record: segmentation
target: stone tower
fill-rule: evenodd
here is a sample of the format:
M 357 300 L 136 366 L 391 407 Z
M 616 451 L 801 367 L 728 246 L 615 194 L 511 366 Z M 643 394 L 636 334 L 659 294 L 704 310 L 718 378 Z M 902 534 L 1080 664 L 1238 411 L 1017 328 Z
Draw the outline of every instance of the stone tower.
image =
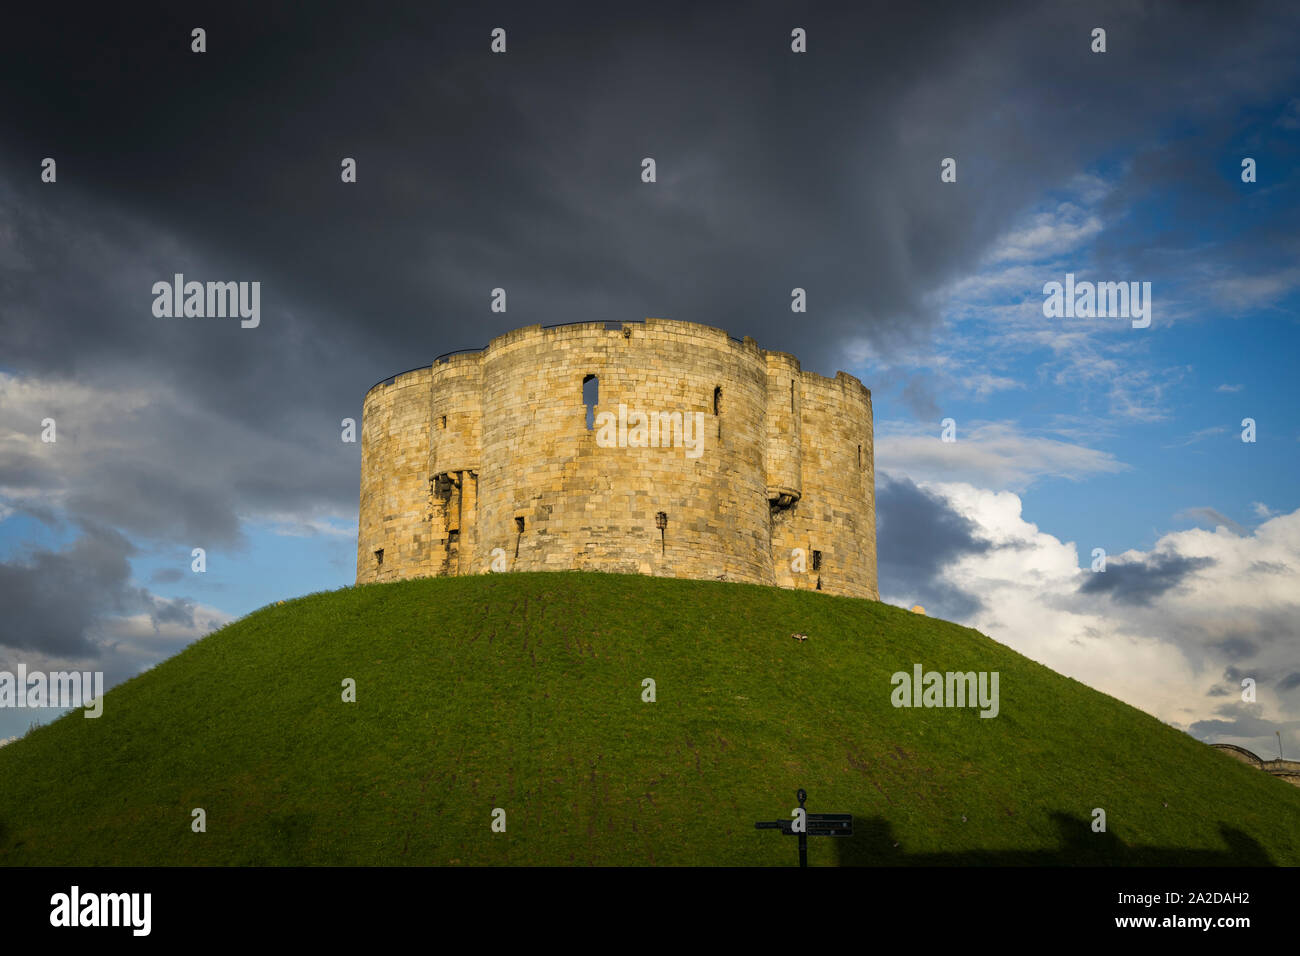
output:
M 700 324 L 647 318 L 644 322 L 577 323 L 547 328 L 532 326 L 501 335 L 481 350 L 455 353 L 376 385 L 364 396 L 357 583 L 498 571 L 595 570 L 748 582 L 878 599 L 871 397 L 868 389 L 844 371 L 832 379 L 801 370 L 798 359 Z

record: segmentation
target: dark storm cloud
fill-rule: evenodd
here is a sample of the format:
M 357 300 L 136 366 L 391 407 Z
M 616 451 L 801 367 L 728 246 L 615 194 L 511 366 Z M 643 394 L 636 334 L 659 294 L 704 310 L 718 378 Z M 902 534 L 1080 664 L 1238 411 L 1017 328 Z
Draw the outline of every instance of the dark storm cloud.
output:
M 96 656 L 101 650 L 91 639 L 97 624 L 110 615 L 148 613 L 155 626 L 166 623 L 193 624 L 193 604 L 185 599 L 163 600 L 129 584 L 129 558 L 136 549 L 118 532 L 82 521 L 79 538 L 63 551 L 36 550 L 25 558 L 0 565 L 0 607 L 5 608 L 0 620 L 0 647 L 37 652 L 54 657 Z
M 1215 565 L 1215 559 L 1208 557 L 1187 557 L 1180 554 L 1149 554 L 1144 561 L 1123 563 L 1113 560 L 1108 562 L 1105 573 L 1089 574 L 1079 589 L 1079 594 L 1106 594 L 1118 603 L 1132 605 L 1149 605 L 1154 599 L 1179 586 L 1186 577 L 1194 572 Z
M 1276 722 L 1254 716 L 1242 716 L 1232 720 L 1214 719 L 1195 721 L 1189 726 L 1189 732 L 1198 739 L 1210 741 L 1220 738 L 1260 738 L 1273 735 L 1276 730 L 1285 729 L 1292 725 L 1286 722 Z
M 135 535 L 190 545 L 239 540 L 241 520 L 260 512 L 349 514 L 356 506 L 358 454 L 337 435 L 374 381 L 525 324 L 656 316 L 705 322 L 797 354 L 808 368 L 833 374 L 849 338 L 864 337 L 881 351 L 925 339 L 936 320 L 931 292 L 972 271 L 1015 217 L 1095 162 L 1150 138 L 1189 109 L 1208 138 L 1294 78 L 1295 13 L 1265 6 L 998 5 L 693 5 L 471 8 L 255 3 L 196 9 L 164 4 L 78 10 L 74 18 L 33 3 L 8 11 L 0 41 L 0 81 L 7 92 L 0 148 L 0 367 L 34 379 L 77 381 L 99 390 L 158 389 L 154 407 L 119 421 L 113 445 L 47 470 L 16 457 L 0 461 L 0 475 L 64 489 L 69 512 Z M 232 321 L 153 319 L 151 285 L 179 271 L 191 279 L 261 281 L 262 326 L 245 331 Z M 1205 177 L 1194 161 L 1154 152 L 1109 196 L 1119 209 L 1162 176 Z M 941 405 L 925 379 L 910 378 L 903 400 L 931 418 Z M 1111 52 L 1089 53 L 1089 30 L 1106 23 Z M 791 26 L 807 28 L 811 53 L 789 53 Z M 958 158 L 959 184 L 939 184 L 939 160 Z M 489 312 L 489 290 L 500 285 L 510 296 L 507 314 Z M 508 54 L 488 53 L 489 30 L 508 29 Z M 58 159 L 58 184 L 38 182 L 42 157 Z M 338 182 L 342 157 L 357 158 L 359 183 Z M 809 314 L 791 315 L 792 287 L 808 290 Z M 208 53 L 189 52 L 191 27 L 208 30 Z M 659 183 L 640 183 L 640 160 L 656 158 Z
M 1290 671 L 1279 676 L 1282 672 L 1275 668 L 1259 667 L 1248 670 L 1229 664 L 1223 671 L 1223 679 L 1234 694 L 1240 691 L 1243 679 L 1250 678 L 1260 687 L 1276 685 L 1277 692 L 1288 692 L 1300 686 L 1300 671 Z M 1300 640 L 1300 635 L 1292 629 L 1275 631 L 1267 621 L 1262 623 L 1255 637 L 1259 637 L 1266 634 L 1273 642 L 1288 648 L 1294 648 Z
M 1254 656 L 1259 650 L 1258 645 L 1249 639 L 1241 636 L 1233 636 L 1213 643 L 1209 646 L 1220 651 L 1227 656 L 1234 659 L 1247 659 Z
M 952 509 L 945 500 L 922 489 L 907 478 L 894 479 L 880 474 L 876 497 L 877 519 L 877 552 L 881 593 L 904 598 L 922 604 L 930 615 L 959 620 L 979 611 L 980 603 L 976 597 L 941 581 L 942 571 L 952 562 L 966 555 L 986 553 L 992 545 L 977 537 L 975 524 Z
M 193 627 L 195 606 L 194 602 L 188 599 L 165 600 L 154 597 L 150 602 L 149 614 L 151 622 L 156 629 L 164 625 L 170 624 L 181 625 L 187 628 Z
M 1231 702 L 1218 707 L 1217 712 L 1221 719 L 1198 720 L 1190 725 L 1189 732 L 1198 739 L 1209 740 L 1217 738 L 1271 738 L 1278 731 L 1284 732 L 1300 727 L 1300 721 L 1272 721 L 1259 716 L 1259 705 L 1240 702 Z M 1266 760 L 1271 755 L 1262 754 Z
M 1224 607 L 1220 614 L 1177 614 L 1177 603 L 1159 603 L 1148 601 L 1145 606 L 1154 608 L 1154 616 L 1147 632 L 1180 647 L 1195 671 L 1222 672 L 1221 681 L 1209 692 L 1211 696 L 1220 696 L 1219 688 L 1228 688 L 1223 693 L 1238 696 L 1241 692 L 1243 679 L 1249 678 L 1259 686 L 1282 690 L 1292 671 L 1296 647 L 1300 646 L 1300 625 L 1295 605 L 1291 603 L 1271 608 Z M 1117 566 L 1108 564 L 1107 575 Z M 1106 575 L 1088 575 L 1097 579 Z M 1165 609 L 1175 613 L 1167 616 Z
M 1191 93 L 1207 122 L 1229 92 L 1210 66 L 1250 46 L 1258 69 L 1269 69 L 1269 25 L 1249 12 L 1158 7 L 1135 16 L 1122 4 L 1076 9 L 1057 5 L 894 5 L 881 9 L 731 5 L 703 11 L 672 3 L 637 8 L 499 9 L 483 15 L 415 5 L 380 16 L 351 4 L 301 10 L 262 4 L 194 13 L 160 7 L 84 14 L 72 31 L 61 18 L 31 10 L 11 15 L 5 88 L 41 91 L 17 100 L 5 156 L 29 239 L 52 209 L 84 220 L 86 197 L 132 212 L 141 233 L 113 236 L 128 246 L 165 230 L 205 274 L 261 277 L 276 323 L 309 323 L 327 364 L 322 381 L 355 391 L 384 375 L 525 323 L 660 315 L 720 324 L 831 372 L 842 336 L 857 331 L 882 341 L 913 336 L 934 320 L 922 294 L 968 265 L 1016 212 L 1113 144 L 1172 114 Z M 185 334 L 163 343 L 163 357 L 185 362 L 213 385 L 226 362 L 247 382 L 289 358 L 294 337 L 268 331 L 254 356 L 247 336 Z M 123 289 L 76 319 L 81 354 L 159 344 L 157 329 Z M 23 247 L 38 276 L 66 258 L 62 235 L 46 227 L 45 246 Z M 48 330 L 24 349 L 32 359 L 67 365 L 69 348 Z M 979 188 L 942 189 L 937 160 L 955 153 Z M 35 160 L 57 152 L 64 163 L 57 191 L 35 182 Z M 1087 51 L 1088 32 L 1100 17 L 1110 23 L 1111 50 L 1103 59 Z M 802 58 L 788 53 L 789 27 L 806 25 L 814 51 Z M 793 322 L 787 299 L 794 284 L 809 288 L 813 308 Z M 510 53 L 487 53 L 488 29 L 499 22 L 510 30 Z M 346 189 L 337 181 L 340 157 L 357 157 L 361 181 Z M 487 312 L 488 290 L 498 284 L 511 292 L 511 313 Z M 657 158 L 661 182 L 650 188 L 637 179 L 642 156 Z M 189 53 L 189 28 L 206 23 L 209 53 Z M 251 412 L 248 390 L 231 389 L 229 410 Z M 170 274 L 170 254 L 153 261 L 157 278 Z M 94 290 L 62 293 L 90 306 Z
M 111 521 L 126 530 L 153 538 L 186 540 L 199 544 L 235 542 L 239 540 L 239 524 L 228 505 L 228 497 L 211 495 L 211 489 L 184 473 L 169 475 L 137 462 L 110 462 L 97 472 L 97 478 L 67 500 L 68 507 L 75 513 L 101 521 Z M 183 436 L 177 434 L 178 444 L 183 443 Z
M 60 484 L 59 472 L 49 464 L 23 452 L 13 452 L 0 456 L 0 487 L 6 486 L 19 488 L 30 487 L 54 488 Z

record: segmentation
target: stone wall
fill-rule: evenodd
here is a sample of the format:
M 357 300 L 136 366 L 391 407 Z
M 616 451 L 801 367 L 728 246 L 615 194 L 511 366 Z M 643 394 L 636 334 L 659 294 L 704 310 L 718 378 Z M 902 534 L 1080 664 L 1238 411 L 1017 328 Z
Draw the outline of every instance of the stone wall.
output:
M 1250 751 L 1235 745 L 1227 744 L 1213 744 L 1211 746 L 1228 756 L 1269 773 L 1290 784 L 1300 787 L 1300 761 L 1278 759 L 1266 760 L 1259 757 Z
M 456 354 L 376 386 L 365 396 L 357 583 L 418 576 L 485 573 L 491 570 L 600 570 L 776 584 L 877 599 L 870 392 L 857 380 L 841 371 L 833 380 L 801 370 L 795 357 L 759 349 L 752 339 L 734 340 L 721 329 L 650 318 L 643 323 L 582 323 L 552 328 L 528 327 L 499 336 L 480 352 Z M 589 427 L 583 381 L 595 376 L 599 395 Z M 792 552 L 804 552 L 802 573 Z
M 365 569 L 367 581 L 392 580 L 429 573 L 431 532 L 427 518 L 428 507 L 429 399 L 431 376 L 429 368 L 406 373 L 370 390 L 364 401 L 361 441 L 362 460 L 358 544 L 358 570 Z

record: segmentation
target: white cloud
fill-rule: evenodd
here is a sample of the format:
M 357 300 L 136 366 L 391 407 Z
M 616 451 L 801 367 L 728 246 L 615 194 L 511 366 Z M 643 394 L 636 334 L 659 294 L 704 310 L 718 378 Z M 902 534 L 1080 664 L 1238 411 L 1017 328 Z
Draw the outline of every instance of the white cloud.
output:
M 112 648 L 113 655 L 124 662 L 122 670 L 137 672 L 175 654 L 182 648 L 234 620 L 233 616 L 215 607 L 204 605 L 194 605 L 192 623 L 170 621 L 164 624 L 157 623 L 146 613 L 106 618 L 99 625 L 99 638 L 103 644 Z
M 1099 176 L 1089 173 L 1080 173 L 1075 175 L 1067 186 L 1067 190 L 1075 196 L 1076 200 L 1088 206 L 1094 206 L 1111 193 L 1114 188 L 1114 184 Z
M 947 443 L 940 440 L 938 422 L 930 432 L 891 432 L 887 422 L 877 432 L 875 438 L 875 457 L 878 470 L 910 478 L 914 481 L 962 481 L 984 487 L 998 487 L 1023 490 L 1039 478 L 1064 477 L 1077 480 L 1096 474 L 1121 472 L 1129 467 L 1109 453 L 1050 438 L 1031 435 L 1006 423 L 974 423 L 968 427 L 958 421 L 956 442 Z
M 989 257 L 991 261 L 1039 261 L 1075 250 L 1095 238 L 1104 228 L 1099 217 L 1070 202 L 1062 202 L 1053 209 L 1032 214 L 1025 223 L 1003 237 L 995 247 Z
M 1210 284 L 1211 292 L 1220 303 L 1232 308 L 1246 310 L 1274 304 L 1300 285 L 1300 266 L 1293 266 L 1267 273 L 1249 276 L 1236 276 L 1220 278 Z
M 1195 431 L 1185 440 L 1162 446 L 1166 448 L 1186 447 L 1200 442 L 1208 438 L 1227 433 L 1229 429 L 1225 426 L 1213 426 Z
M 357 521 L 340 515 L 324 514 L 299 514 L 278 512 L 262 514 L 256 517 L 257 523 L 266 525 L 271 533 L 279 536 L 294 537 L 314 537 L 318 536 L 348 538 L 355 539 L 358 531 Z
M 303 511 L 289 512 L 271 507 L 244 507 L 224 521 L 229 488 L 255 485 L 263 472 L 286 467 L 286 446 L 275 436 L 258 433 L 199 404 L 181 388 L 159 381 L 130 388 L 100 386 L 67 379 L 21 377 L 0 372 L 0 403 L 7 428 L 0 428 L 0 462 L 6 462 L 13 477 L 0 490 L 8 505 L 87 514 L 138 537 L 194 538 L 186 520 L 196 514 L 225 527 L 203 538 L 238 539 L 242 533 L 238 522 L 267 522 L 280 534 L 341 537 L 355 533 L 355 519 L 332 511 L 306 493 Z M 312 422 L 301 427 L 314 435 L 313 461 L 331 460 L 338 433 Z M 191 468 L 190 461 L 211 447 L 240 449 L 241 453 L 202 469 Z M 146 479 L 172 497 L 163 501 L 138 491 L 142 462 L 151 462 Z M 56 442 L 41 441 L 41 421 L 47 417 L 56 420 Z
M 1023 519 L 1019 496 L 956 483 L 933 483 L 926 486 L 976 525 L 978 534 L 997 545 L 982 553 L 966 553 L 942 570 L 940 580 L 980 599 L 984 607 L 964 622 L 1033 659 L 1187 730 L 1202 721 L 1224 721 L 1214 734 L 1203 725 L 1199 735 L 1237 743 L 1263 753 L 1276 744 L 1268 727 L 1278 727 L 1297 750 L 1300 740 L 1286 733 L 1300 731 L 1300 691 L 1287 688 L 1300 677 L 1295 643 L 1300 632 L 1300 511 L 1270 519 L 1248 534 L 1198 529 L 1166 533 L 1146 552 L 1134 550 L 1110 556 L 1106 574 L 1121 575 L 1126 570 L 1176 566 L 1180 570 L 1136 600 L 1123 600 L 1124 589 L 1111 587 L 1081 591 L 1097 574 L 1080 568 L 1077 544 L 1063 542 Z M 1256 704 L 1241 703 L 1238 675 L 1256 678 L 1259 688 Z M 888 595 L 886 599 L 905 606 L 909 597 Z M 1232 736 L 1234 725 L 1247 735 Z
M 962 378 L 962 384 L 975 394 L 976 398 L 983 399 L 996 392 L 1017 389 L 1022 389 L 1026 387 L 1023 383 L 1016 379 L 984 373 L 979 373 Z

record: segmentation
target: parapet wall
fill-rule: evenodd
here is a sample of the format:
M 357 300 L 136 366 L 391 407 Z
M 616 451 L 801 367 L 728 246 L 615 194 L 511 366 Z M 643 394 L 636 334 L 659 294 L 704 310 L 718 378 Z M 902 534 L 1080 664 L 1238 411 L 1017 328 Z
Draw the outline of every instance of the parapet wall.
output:
M 801 371 L 794 356 L 761 350 L 751 339 L 734 340 L 721 329 L 652 318 L 643 323 L 583 323 L 551 328 L 527 327 L 500 336 L 479 352 L 455 354 L 370 389 L 364 406 L 357 583 L 429 575 L 472 574 L 504 570 L 600 570 L 776 584 L 877 599 L 870 392 L 843 371 L 833 379 Z M 584 381 L 593 376 L 599 394 L 593 410 L 584 403 Z

